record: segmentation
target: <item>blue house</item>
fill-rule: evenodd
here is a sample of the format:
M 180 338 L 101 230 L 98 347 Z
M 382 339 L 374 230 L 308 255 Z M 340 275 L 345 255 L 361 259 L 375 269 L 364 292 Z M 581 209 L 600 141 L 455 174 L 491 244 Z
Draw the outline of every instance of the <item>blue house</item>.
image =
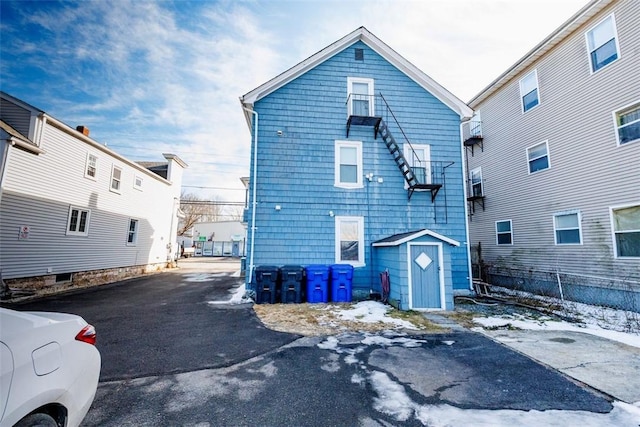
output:
M 368 299 L 371 292 L 381 292 L 381 272 L 389 272 L 391 300 L 402 309 L 453 309 L 453 293 L 467 293 L 471 289 L 461 124 L 474 115 L 470 108 L 364 28 L 360 28 L 241 97 L 241 103 L 253 138 L 249 188 L 247 260 L 247 284 L 250 289 L 257 267 L 271 265 L 351 264 L 354 268 L 351 296 L 355 299 Z

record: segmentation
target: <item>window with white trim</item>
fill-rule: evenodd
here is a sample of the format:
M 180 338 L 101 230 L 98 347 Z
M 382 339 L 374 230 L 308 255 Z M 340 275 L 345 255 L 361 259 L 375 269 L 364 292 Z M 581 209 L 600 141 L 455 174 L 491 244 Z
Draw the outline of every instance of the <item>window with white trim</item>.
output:
M 128 228 L 127 245 L 136 245 L 137 242 L 138 230 L 139 221 L 136 219 L 130 219 Z
M 97 169 L 97 165 L 98 159 L 96 155 L 89 153 L 87 155 L 86 161 L 85 174 L 84 176 L 91 179 L 96 179 Z
M 119 193 L 121 189 L 122 168 L 115 166 L 112 166 L 111 179 L 110 189 L 111 191 Z
M 582 244 L 581 231 L 581 216 L 579 211 L 571 211 L 567 212 L 563 212 L 554 214 L 554 236 L 556 245 L 578 245 Z
M 335 141 L 335 186 L 342 188 L 359 188 L 363 187 L 363 176 L 362 141 Z
M 550 168 L 548 141 L 545 141 L 541 143 L 527 148 L 527 155 L 529 171 L 530 174 L 536 172 Z
M 370 117 L 375 115 L 374 90 L 374 80 L 369 78 L 349 77 L 347 79 L 347 100 L 348 116 L 359 116 Z
M 88 236 L 90 214 L 90 210 L 77 207 L 70 206 L 69 210 L 67 226 L 66 233 L 67 235 Z
M 356 216 L 335 216 L 335 259 L 336 263 L 350 264 L 356 266 L 360 266 L 364 265 L 364 218 Z
M 520 90 L 521 104 L 523 113 L 537 106 L 540 102 L 539 95 L 539 88 L 538 83 L 537 70 L 534 70 L 528 74 L 519 82 Z
M 620 56 L 614 14 L 608 16 L 585 34 L 589 56 L 590 68 L 592 73 L 594 73 L 602 68 L 618 59 Z
M 629 143 L 640 141 L 640 102 L 639 102 L 613 113 L 616 130 L 616 136 L 618 145 L 623 145 Z
M 134 179 L 133 187 L 138 190 L 142 190 L 143 182 L 143 177 L 139 175 L 136 175 L 135 174 Z
M 501 221 L 496 221 L 495 225 L 496 231 L 496 241 L 497 245 L 513 245 L 512 224 L 512 220 L 503 220 Z
M 423 183 L 427 184 L 431 183 L 431 173 L 430 150 L 430 145 L 424 144 L 411 144 L 405 143 L 403 146 L 403 154 L 409 165 L 412 169 L 419 183 Z M 405 188 L 408 188 L 408 184 L 405 180 Z
M 640 258 L 640 205 L 611 209 L 611 217 L 615 255 L 617 257 L 627 257 Z
M 480 197 L 484 196 L 483 192 L 482 175 L 482 171 L 481 166 L 470 171 L 470 187 L 471 192 L 470 197 Z

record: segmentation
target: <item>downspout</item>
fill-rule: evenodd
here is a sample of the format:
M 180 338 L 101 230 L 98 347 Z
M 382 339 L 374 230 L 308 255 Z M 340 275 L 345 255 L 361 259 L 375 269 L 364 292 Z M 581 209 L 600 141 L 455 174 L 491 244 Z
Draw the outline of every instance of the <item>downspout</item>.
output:
M 248 278 L 250 284 L 253 276 L 254 264 L 254 255 L 255 235 L 256 225 L 255 225 L 257 201 L 256 202 L 257 174 L 257 159 L 258 137 L 258 121 L 259 117 L 258 113 L 244 106 L 242 108 L 255 116 L 254 136 L 253 157 L 252 161 L 253 163 L 252 171 L 253 179 L 251 180 L 252 190 L 252 203 L 251 226 L 251 241 L 250 248 L 249 271 Z
M 468 122 L 470 122 L 472 118 L 460 122 L 460 127 L 461 157 L 463 164 L 463 170 L 464 174 L 463 181 L 463 196 L 465 212 L 466 243 L 467 249 L 468 268 L 469 290 L 473 291 L 473 282 L 471 258 L 469 224 L 469 211 L 468 204 L 466 200 L 467 194 L 467 186 L 468 174 L 464 142 L 463 125 Z

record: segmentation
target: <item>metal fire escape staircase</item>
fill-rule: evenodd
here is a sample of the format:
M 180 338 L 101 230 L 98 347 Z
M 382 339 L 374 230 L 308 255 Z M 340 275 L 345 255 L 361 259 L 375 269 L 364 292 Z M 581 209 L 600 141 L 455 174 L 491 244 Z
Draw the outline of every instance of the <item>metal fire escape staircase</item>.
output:
M 418 179 L 418 177 L 409 163 L 388 127 L 385 121 L 381 119 L 376 129 L 376 136 L 379 134 L 384 142 L 408 185 L 408 199 L 410 200 L 415 191 L 430 191 L 432 204 L 435 200 L 436 196 L 443 184 L 437 183 L 427 183 Z M 411 146 L 409 141 L 405 140 L 410 146 L 412 155 L 416 156 L 415 152 Z
M 452 161 L 443 166 L 443 162 L 437 162 L 425 161 L 419 157 L 385 98 L 381 93 L 376 97 L 375 95 L 350 94 L 346 104 L 352 102 L 359 103 L 360 108 L 352 107 L 348 116 L 346 132 L 348 138 L 351 126 L 373 126 L 375 140 L 379 134 L 403 176 L 407 185 L 409 201 L 415 191 L 422 192 L 429 191 L 431 195 L 431 202 L 435 202 L 436 196 L 444 184 L 445 170 L 454 163 Z M 403 145 L 409 148 L 405 150 L 410 159 L 405 156 L 403 149 L 392 134 L 388 124 L 390 118 L 404 138 Z M 375 102 L 375 110 L 384 114 L 371 114 Z M 358 110 L 359 114 L 353 112 Z

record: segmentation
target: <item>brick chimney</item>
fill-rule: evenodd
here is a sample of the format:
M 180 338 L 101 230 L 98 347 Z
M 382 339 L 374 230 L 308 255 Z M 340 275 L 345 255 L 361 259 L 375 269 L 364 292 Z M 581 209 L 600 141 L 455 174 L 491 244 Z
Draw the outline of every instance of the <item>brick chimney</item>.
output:
M 90 131 L 88 127 L 80 125 L 82 126 L 76 126 L 76 130 L 86 136 L 89 136 Z

